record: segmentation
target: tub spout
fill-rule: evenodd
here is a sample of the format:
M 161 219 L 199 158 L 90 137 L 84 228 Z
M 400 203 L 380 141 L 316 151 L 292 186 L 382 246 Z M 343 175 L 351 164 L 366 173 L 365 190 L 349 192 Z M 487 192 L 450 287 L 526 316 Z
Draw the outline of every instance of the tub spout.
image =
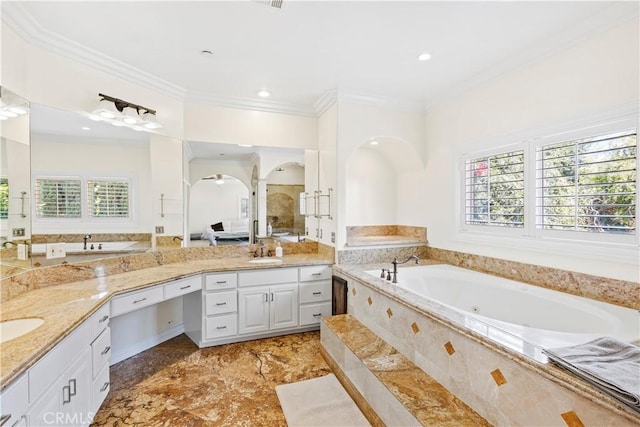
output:
M 393 266 L 393 276 L 392 283 L 397 283 L 397 265 L 406 263 L 413 259 L 417 265 L 419 262 L 419 258 L 414 255 L 407 258 L 407 259 L 403 261 L 398 261 L 396 257 L 392 262 Z

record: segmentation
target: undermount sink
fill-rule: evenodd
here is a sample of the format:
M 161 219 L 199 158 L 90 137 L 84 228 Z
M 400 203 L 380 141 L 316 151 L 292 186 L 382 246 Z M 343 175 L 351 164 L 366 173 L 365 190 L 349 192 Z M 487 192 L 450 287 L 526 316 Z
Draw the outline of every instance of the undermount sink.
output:
M 256 259 L 249 261 L 249 263 L 264 264 L 277 264 L 282 263 L 282 260 L 277 258 L 259 258 L 261 259 Z
M 34 330 L 43 324 L 44 320 L 40 318 L 23 318 L 25 319 L 7 320 L 9 321 L 0 322 L 0 343 L 19 337 Z

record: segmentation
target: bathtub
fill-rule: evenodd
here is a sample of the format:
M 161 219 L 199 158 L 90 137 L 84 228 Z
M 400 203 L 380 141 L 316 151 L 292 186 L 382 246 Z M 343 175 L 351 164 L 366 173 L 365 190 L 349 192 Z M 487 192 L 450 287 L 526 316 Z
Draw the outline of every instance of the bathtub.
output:
M 87 249 L 83 249 L 84 245 L 83 243 L 65 243 L 65 250 L 68 255 L 78 255 L 91 254 L 128 252 L 141 249 L 139 246 L 139 242 L 135 241 L 98 242 L 93 242 L 89 241 L 87 244 Z M 46 244 L 33 244 L 31 248 L 31 252 L 34 256 L 46 254 Z M 102 244 L 102 249 L 98 249 L 99 244 Z M 89 249 L 93 243 L 94 249 Z
M 457 312 L 451 319 L 465 327 L 513 348 L 520 349 L 524 342 L 539 348 L 549 348 L 580 344 L 601 336 L 610 336 L 629 342 L 640 341 L 640 315 L 639 311 L 490 275 L 448 265 L 430 265 L 401 268 L 398 272 L 398 290 L 406 290 L 410 294 L 403 297 L 409 301 L 423 298 Z M 380 278 L 380 270 L 369 270 L 368 274 Z

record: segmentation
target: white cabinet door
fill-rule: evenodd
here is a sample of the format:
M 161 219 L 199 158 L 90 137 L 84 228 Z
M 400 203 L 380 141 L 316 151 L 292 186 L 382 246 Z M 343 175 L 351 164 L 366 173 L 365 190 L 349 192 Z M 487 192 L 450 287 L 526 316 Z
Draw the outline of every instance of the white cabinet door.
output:
M 298 283 L 294 284 L 272 286 L 270 289 L 270 329 L 275 329 L 288 328 L 298 326 Z
M 36 403 L 30 408 L 28 417 L 30 426 L 47 426 L 88 425 L 91 420 L 90 408 L 92 403 L 91 358 L 90 347 L 86 347 L 79 356 L 52 384 L 40 397 Z
M 258 287 L 254 288 L 239 289 L 238 294 L 239 307 L 238 311 L 239 317 L 239 333 L 242 334 L 266 331 L 269 329 L 269 287 Z

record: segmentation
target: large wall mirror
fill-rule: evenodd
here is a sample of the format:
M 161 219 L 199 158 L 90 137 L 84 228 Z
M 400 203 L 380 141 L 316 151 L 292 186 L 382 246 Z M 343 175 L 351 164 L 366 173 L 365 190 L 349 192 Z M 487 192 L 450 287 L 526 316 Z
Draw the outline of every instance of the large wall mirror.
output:
M 304 241 L 304 216 L 300 215 L 299 194 L 305 190 L 304 150 L 190 141 L 186 143 L 189 160 L 188 227 L 185 246 L 246 245 L 264 237 L 270 237 L 289 242 Z
M 25 268 L 30 266 L 27 250 L 31 235 L 30 194 L 30 169 L 29 102 L 6 88 L 0 87 L 0 241 L 1 245 L 0 254 L 2 261 L 2 276 L 10 275 L 21 271 Z

